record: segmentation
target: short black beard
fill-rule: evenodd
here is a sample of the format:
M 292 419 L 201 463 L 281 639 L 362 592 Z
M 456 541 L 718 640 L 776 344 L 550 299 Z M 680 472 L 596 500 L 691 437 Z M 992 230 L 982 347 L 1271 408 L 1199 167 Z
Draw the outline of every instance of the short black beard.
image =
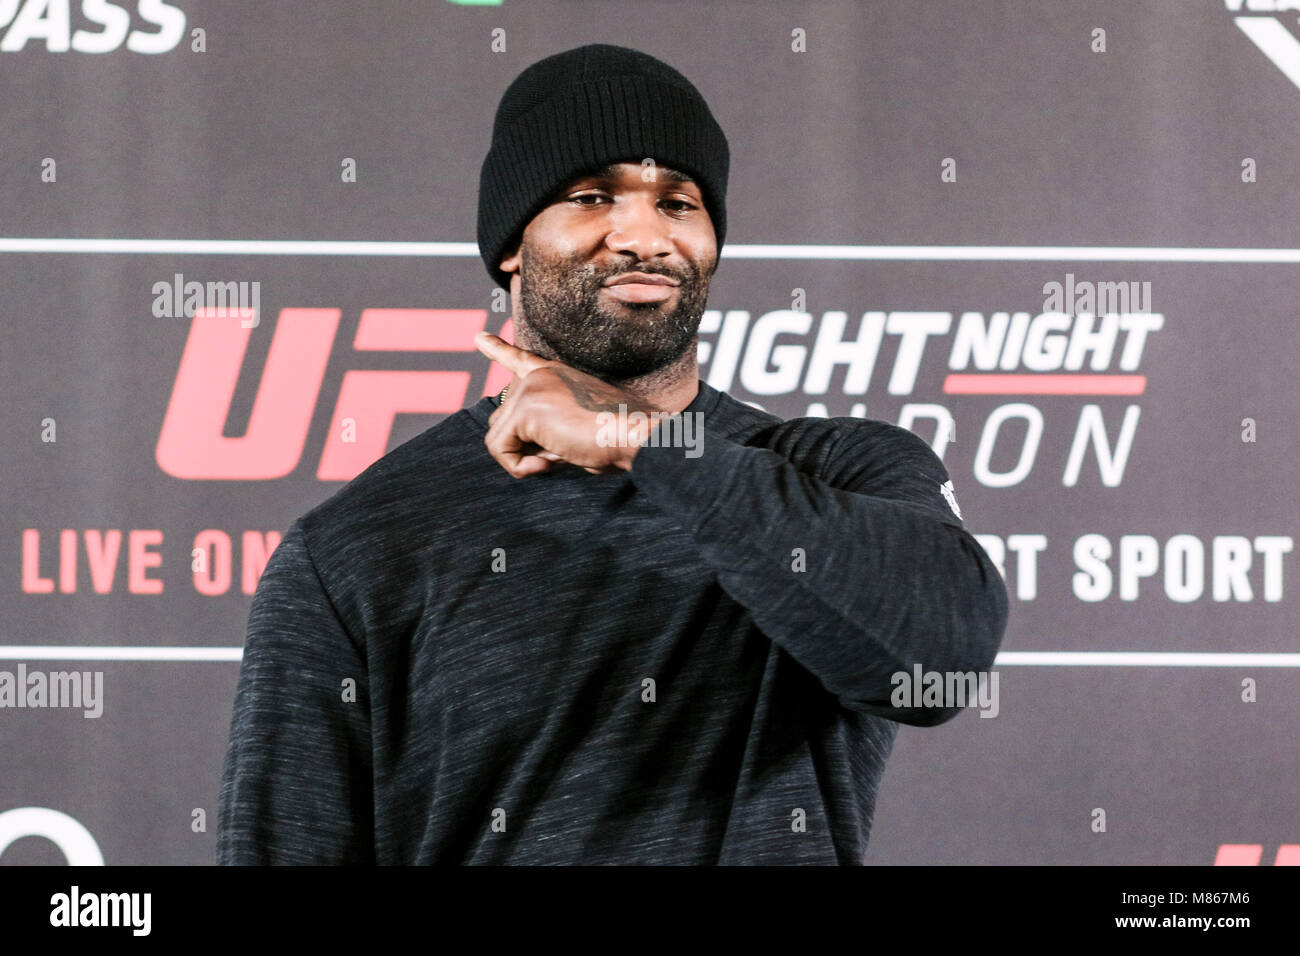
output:
M 624 382 L 648 376 L 677 362 L 695 344 L 706 303 L 712 270 L 706 275 L 688 264 L 684 273 L 651 267 L 640 270 L 665 275 L 680 281 L 675 307 L 670 313 L 666 302 L 602 304 L 600 297 L 602 285 L 608 278 L 638 270 L 626 267 L 600 272 L 587 262 L 552 262 L 535 256 L 525 244 L 521 256 L 521 296 L 524 319 L 538 353 L 608 382 Z

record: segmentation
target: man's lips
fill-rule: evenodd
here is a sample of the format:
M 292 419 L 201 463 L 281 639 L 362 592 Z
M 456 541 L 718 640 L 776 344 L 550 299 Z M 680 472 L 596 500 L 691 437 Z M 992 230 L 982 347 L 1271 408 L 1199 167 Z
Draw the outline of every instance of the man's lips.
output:
M 626 273 L 606 282 L 604 288 L 615 298 L 625 302 L 650 302 L 663 301 L 671 297 L 678 283 L 664 275 L 644 273 Z
M 676 286 L 678 282 L 664 275 L 653 273 L 644 273 L 634 272 L 632 273 L 625 273 L 606 281 L 605 285 L 610 286 L 633 283 L 638 284 L 658 284 Z

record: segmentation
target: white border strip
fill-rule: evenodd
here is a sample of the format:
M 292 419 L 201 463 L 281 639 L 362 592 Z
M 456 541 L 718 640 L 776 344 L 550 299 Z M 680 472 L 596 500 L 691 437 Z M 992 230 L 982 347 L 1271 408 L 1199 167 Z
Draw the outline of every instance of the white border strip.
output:
M 404 256 L 480 256 L 476 243 L 438 242 L 329 241 L 289 240 L 240 240 L 0 238 L 0 252 L 25 253 L 172 254 L 237 255 L 285 255 Z
M 901 246 L 821 245 L 724 245 L 721 257 L 744 259 L 805 259 L 903 261 L 1087 261 L 1289 264 L 1300 263 L 1300 249 L 1160 247 L 1016 246 Z
M 973 246 L 839 245 L 781 244 L 726 244 L 721 252 L 724 259 L 758 259 L 864 261 L 1084 261 L 1285 264 L 1300 264 L 1300 249 L 1248 248 L 1044 246 Z M 445 242 L 285 240 L 104 239 L 69 238 L 0 238 L 0 253 L 151 254 L 322 256 L 480 257 L 476 242 Z
M 1132 652 L 1002 652 L 997 655 L 994 666 L 1096 667 L 1101 666 L 1155 667 L 1237 667 L 1300 668 L 1300 653 L 1240 652 L 1236 653 Z M 0 646 L 0 660 L 130 661 L 149 662 L 238 662 L 242 660 L 243 648 L 234 646 L 182 647 L 50 645 Z
M 1152 667 L 1300 667 L 1300 653 L 1252 653 L 1116 652 L 1002 652 L 997 655 L 994 666 L 1051 666 L 1084 667 L 1109 666 Z
M 242 660 L 243 647 L 85 646 L 0 646 L 0 660 L 131 661 L 163 662 L 178 661 L 192 662 L 197 661 L 237 662 Z

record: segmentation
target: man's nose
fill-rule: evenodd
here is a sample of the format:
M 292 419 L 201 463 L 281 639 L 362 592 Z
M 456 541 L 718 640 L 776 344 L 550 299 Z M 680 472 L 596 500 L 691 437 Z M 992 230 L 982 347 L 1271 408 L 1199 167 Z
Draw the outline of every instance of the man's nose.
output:
M 672 249 L 671 231 L 672 223 L 659 212 L 657 198 L 639 196 L 622 200 L 611 205 L 609 231 L 605 242 L 615 252 L 632 252 L 642 259 L 668 254 Z

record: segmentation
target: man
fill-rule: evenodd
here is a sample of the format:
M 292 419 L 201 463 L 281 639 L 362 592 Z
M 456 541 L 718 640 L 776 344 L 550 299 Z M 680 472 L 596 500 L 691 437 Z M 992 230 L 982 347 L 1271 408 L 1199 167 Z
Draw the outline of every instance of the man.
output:
M 218 858 L 223 863 L 863 863 L 879 779 L 900 722 L 928 726 L 953 717 L 959 706 L 894 706 L 895 674 L 981 671 L 991 666 L 1004 630 L 1008 599 L 998 571 L 962 525 L 943 465 L 921 439 L 896 425 L 848 418 L 780 420 L 713 389 L 697 377 L 696 335 L 724 236 L 728 143 L 700 95 L 679 72 L 636 50 L 594 44 L 545 59 L 523 71 L 502 97 L 480 183 L 479 244 L 489 273 L 512 293 L 516 345 L 483 334 L 480 348 L 514 373 L 503 397 L 484 398 L 386 455 L 337 494 L 295 522 L 270 560 L 253 601 L 220 800 Z

